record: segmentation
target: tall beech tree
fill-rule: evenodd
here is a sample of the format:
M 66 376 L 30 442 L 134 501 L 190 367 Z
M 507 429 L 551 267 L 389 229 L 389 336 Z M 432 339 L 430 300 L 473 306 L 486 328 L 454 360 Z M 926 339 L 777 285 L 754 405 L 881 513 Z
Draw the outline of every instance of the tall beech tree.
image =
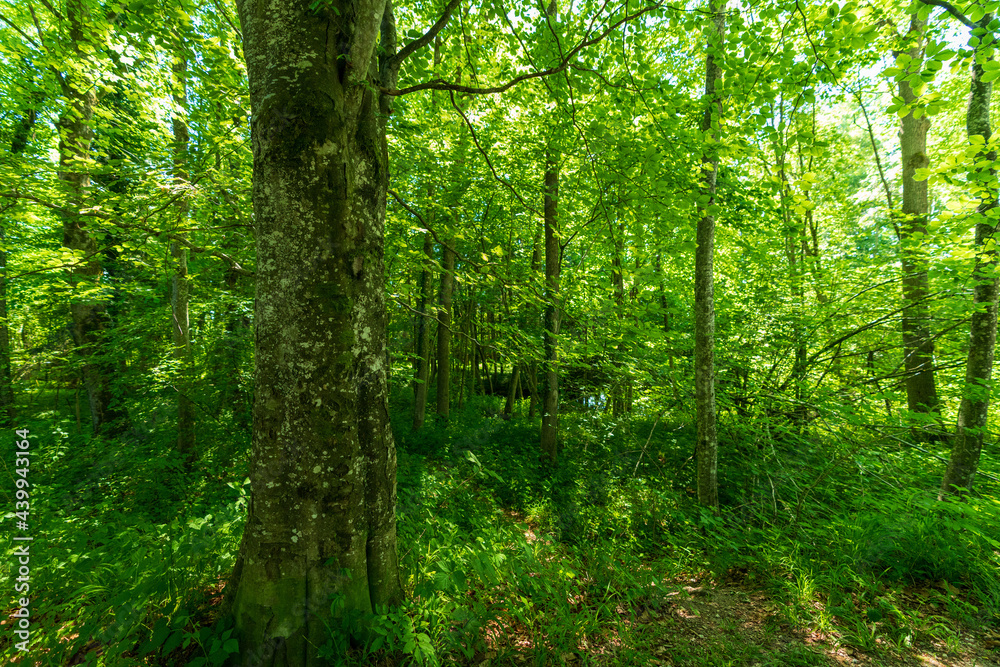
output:
M 418 296 L 417 319 L 415 339 L 415 348 L 417 356 L 414 382 L 415 390 L 414 395 L 413 430 L 419 430 L 425 422 L 429 380 L 430 362 L 431 318 L 427 313 L 432 297 L 433 246 L 430 231 L 425 231 L 423 235 L 422 251 L 425 258 L 422 263 L 418 283 Z
M 715 382 L 715 338 L 714 267 L 715 215 L 712 208 L 715 204 L 719 164 L 717 145 L 722 106 L 717 87 L 721 77 L 725 31 L 725 0 L 712 0 L 710 21 L 707 31 L 705 69 L 705 109 L 701 126 L 705 147 L 701 162 L 702 170 L 700 189 L 699 219 L 697 225 L 695 259 L 695 304 L 694 309 L 695 361 L 696 443 L 698 500 L 704 506 L 715 509 L 719 505 L 717 476 L 718 460 L 718 441 L 716 421 Z
M 547 132 L 544 159 L 543 186 L 544 259 L 545 278 L 544 288 L 545 300 L 544 331 L 543 337 L 545 386 L 542 405 L 542 419 L 540 443 L 542 460 L 549 464 L 555 464 L 558 454 L 559 403 L 559 339 L 562 316 L 560 305 L 560 282 L 562 262 L 562 238 L 559 221 L 559 173 L 561 156 L 552 137 L 555 132 L 551 120 Z M 558 36 L 552 25 L 559 20 L 557 0 L 551 0 L 545 10 L 550 35 L 558 43 Z M 550 97 L 553 91 L 549 88 Z
M 970 489 L 973 485 L 986 435 L 991 392 L 991 383 L 997 331 L 998 287 L 997 269 L 1000 262 L 994 239 L 997 229 L 997 189 L 996 151 L 988 148 L 992 133 L 990 118 L 990 103 L 993 85 L 992 78 L 986 76 L 988 64 L 994 62 L 995 34 L 991 31 L 994 15 L 987 11 L 975 25 L 963 16 L 964 22 L 969 25 L 976 45 L 966 117 L 966 129 L 970 142 L 982 147 L 975 159 L 975 182 L 979 201 L 975 214 L 975 235 L 976 263 L 972 274 L 974 311 L 971 316 L 968 354 L 964 389 L 950 458 L 942 481 L 941 497 L 949 496 L 958 488 Z
M 175 359 L 178 364 L 179 377 L 177 391 L 177 427 L 178 433 L 177 448 L 180 455 L 189 462 L 195 457 L 195 437 L 194 404 L 190 396 L 192 388 L 191 377 L 192 349 L 191 345 L 189 312 L 190 282 L 188 274 L 188 249 L 175 240 L 170 248 L 173 271 L 171 283 L 171 328 Z M 174 175 L 176 188 L 182 192 L 179 208 L 180 219 L 185 220 L 190 212 L 189 202 L 183 192 L 189 182 L 188 157 L 190 134 L 185 116 L 187 105 L 186 79 L 187 73 L 187 57 L 182 51 L 176 55 L 172 67 L 174 92 L 173 97 L 175 111 L 172 120 L 174 147 Z M 178 50 L 183 49 L 183 44 L 178 44 Z
M 545 386 L 542 405 L 541 448 L 543 460 L 555 464 L 558 453 L 559 393 L 559 352 L 558 345 L 561 321 L 561 313 L 559 305 L 560 294 L 561 250 L 558 213 L 559 157 L 550 147 L 545 153 L 544 188 L 544 238 L 545 296 L 546 300 L 544 323 L 544 378 Z
M 94 136 L 94 115 L 98 102 L 96 80 L 89 72 L 88 53 L 95 51 L 92 39 L 96 29 L 92 24 L 91 9 L 86 0 L 68 0 L 65 9 L 65 23 L 69 26 L 65 47 L 70 64 L 66 73 L 59 76 L 66 105 L 57 123 L 59 134 L 59 179 L 67 186 L 63 218 L 63 246 L 80 253 L 80 261 L 71 273 L 79 293 L 72 298 L 70 306 L 73 338 L 83 362 L 82 372 L 95 432 L 117 433 L 125 429 L 127 415 L 112 393 L 111 380 L 113 369 L 103 353 L 103 346 L 110 323 L 103 288 L 104 269 L 101 263 L 98 245 L 88 225 L 92 218 L 84 214 L 86 199 L 91 183 L 91 146 Z
M 393 89 L 405 50 L 397 54 L 394 11 L 388 0 L 343 0 L 290 4 L 276 0 L 239 0 L 238 5 L 250 86 L 254 164 L 253 196 L 258 260 L 255 315 L 256 365 L 250 503 L 247 523 L 231 582 L 231 602 L 243 665 L 320 666 L 317 648 L 323 641 L 331 596 L 339 596 L 346 612 L 366 612 L 400 602 L 403 592 L 397 568 L 396 521 L 396 452 L 388 418 L 383 241 L 389 167 L 385 133 L 392 98 L 378 90 Z
M 927 139 L 930 122 L 926 110 L 917 105 L 917 96 L 907 76 L 898 81 L 898 95 L 908 108 L 900 123 L 900 141 L 902 168 L 902 211 L 898 227 L 904 308 L 902 315 L 902 328 L 904 367 L 907 373 L 905 385 L 909 410 L 916 412 L 934 412 L 938 403 L 934 369 L 934 344 L 929 325 L 928 286 L 928 263 L 921 245 L 927 234 L 928 186 L 926 179 L 915 180 L 916 170 L 928 168 Z M 926 22 L 914 14 L 905 38 L 905 49 L 896 53 L 897 59 L 904 54 L 914 66 L 922 65 L 925 48 Z

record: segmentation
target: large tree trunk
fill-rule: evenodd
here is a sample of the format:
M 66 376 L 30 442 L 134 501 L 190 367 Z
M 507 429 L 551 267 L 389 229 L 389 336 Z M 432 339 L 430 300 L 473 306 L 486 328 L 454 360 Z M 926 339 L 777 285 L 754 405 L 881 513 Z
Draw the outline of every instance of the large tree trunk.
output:
M 430 263 L 433 253 L 432 241 L 430 232 L 424 232 L 423 251 L 426 259 L 420 275 L 417 332 L 416 338 L 417 360 L 417 371 L 415 381 L 415 401 L 412 427 L 414 431 L 418 430 L 423 426 L 426 415 L 426 408 L 429 385 L 430 351 L 430 326 L 427 311 L 431 300 L 432 278 Z
M 239 557 L 231 579 L 231 601 L 242 664 L 295 667 L 327 664 L 315 654 L 326 639 L 333 595 L 342 614 L 364 613 L 399 602 L 403 595 L 397 567 L 396 528 L 396 454 L 388 417 L 383 244 L 388 165 L 385 121 L 392 108 L 377 87 L 394 88 L 395 23 L 387 1 L 331 0 L 315 5 L 264 0 L 238 0 L 252 101 L 254 169 L 253 195 L 258 260 L 255 316 L 256 362 L 250 505 Z M 376 44 L 385 55 L 376 63 Z
M 988 216 L 997 205 L 996 193 L 992 186 L 997 171 L 990 166 L 988 180 L 984 180 L 976 213 L 975 244 L 978 255 L 973 273 L 974 291 L 965 387 L 958 418 L 951 456 L 943 478 L 941 492 L 942 498 L 954 493 L 957 488 L 972 489 L 986 432 L 991 389 L 991 380 L 996 338 L 998 295 L 998 254 L 992 242 L 998 225 Z M 990 54 L 980 63 L 973 63 L 971 89 L 967 111 L 967 133 L 969 137 L 981 136 L 987 145 L 991 138 L 990 107 L 992 83 L 983 81 L 985 63 L 994 61 Z M 984 48 L 993 49 L 993 41 L 986 28 L 992 20 L 993 14 L 986 14 L 978 24 L 984 30 L 983 42 L 976 49 L 977 57 Z M 997 156 L 994 150 L 977 156 L 977 160 L 995 161 Z
M 927 138 L 930 122 L 926 112 L 916 118 L 912 109 L 901 121 L 900 142 L 902 166 L 902 218 L 899 227 L 904 308 L 902 315 L 902 334 L 908 408 L 915 412 L 934 412 L 938 404 L 933 365 L 934 345 L 929 326 L 928 288 L 928 262 L 920 246 L 927 233 L 928 191 L 927 180 L 914 180 L 915 170 L 928 167 Z M 910 42 L 906 51 L 914 63 L 923 62 L 925 23 L 913 14 L 907 38 Z M 899 97 L 908 105 L 917 100 L 908 81 L 904 79 L 898 83 Z
M 67 75 L 63 80 L 63 91 L 67 106 L 58 120 L 60 169 L 57 176 L 66 184 L 68 199 L 64 208 L 68 211 L 63 220 L 63 246 L 81 252 L 84 259 L 72 270 L 73 282 L 82 290 L 99 291 L 104 271 L 98 258 L 98 245 L 87 229 L 87 218 L 79 214 L 90 183 L 88 163 L 93 135 L 93 117 L 97 99 L 93 83 L 76 75 Z M 70 306 L 73 338 L 83 362 L 82 371 L 91 413 L 93 430 L 111 435 L 119 433 L 126 427 L 126 415 L 112 394 L 110 379 L 113 366 L 101 357 L 109 321 L 106 302 L 101 294 L 93 294 L 73 297 Z M 86 4 L 81 0 L 68 0 L 66 9 L 73 51 L 82 58 L 88 17 Z
M 456 263 L 456 255 L 454 250 L 456 239 L 452 237 L 443 244 L 442 251 L 442 273 L 440 282 L 437 341 L 437 363 L 438 369 L 436 389 L 436 414 L 444 420 L 449 419 L 450 411 L 451 328 L 451 312 L 454 283 L 454 274 Z
M 719 505 L 717 474 L 718 447 L 715 398 L 714 355 L 715 319 L 714 306 L 714 217 L 707 207 L 715 203 L 719 158 L 714 148 L 707 148 L 702 158 L 703 174 L 701 186 L 702 195 L 708 197 L 707 206 L 702 209 L 696 232 L 697 242 L 695 263 L 695 387 L 697 438 L 696 444 L 698 497 L 701 505 L 715 509 Z M 712 22 L 708 32 L 706 65 L 705 96 L 708 101 L 701 128 L 707 142 L 710 137 L 717 137 L 722 105 L 716 95 L 716 82 L 722 75 L 720 64 L 724 36 L 725 0 L 714 0 Z
M 558 343 L 561 315 L 559 306 L 560 290 L 561 257 L 560 234 L 558 220 L 558 201 L 559 157 L 557 153 L 547 149 L 544 179 L 545 288 L 546 305 L 544 329 L 544 366 L 545 390 L 542 408 L 541 449 L 543 459 L 552 464 L 556 463 L 558 450 L 559 398 Z
M 190 397 L 192 352 L 190 336 L 189 309 L 190 282 L 188 276 L 188 250 L 175 241 L 170 248 L 173 265 L 172 290 L 171 298 L 173 354 L 178 364 L 178 385 L 177 450 L 188 464 L 195 459 L 195 434 L 194 405 Z M 174 175 L 176 188 L 186 187 L 189 179 L 187 171 L 188 151 L 190 136 L 187 124 L 182 114 L 186 113 L 187 103 L 186 86 L 187 62 L 185 57 L 179 56 L 172 69 L 175 78 L 173 99 L 176 110 L 172 124 L 174 143 Z M 189 212 L 189 206 L 186 196 L 181 196 L 179 208 L 182 218 L 186 218 Z

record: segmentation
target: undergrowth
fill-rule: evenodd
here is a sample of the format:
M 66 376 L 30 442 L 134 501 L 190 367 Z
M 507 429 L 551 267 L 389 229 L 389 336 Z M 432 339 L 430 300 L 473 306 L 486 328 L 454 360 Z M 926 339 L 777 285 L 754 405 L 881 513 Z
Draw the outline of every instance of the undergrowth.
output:
M 962 628 L 983 631 L 1000 623 L 1000 505 L 989 486 L 964 502 L 938 502 L 927 457 L 914 449 L 889 445 L 858 429 L 787 429 L 764 433 L 724 421 L 720 479 L 725 490 L 723 511 L 717 517 L 697 509 L 694 493 L 693 435 L 685 420 L 635 417 L 617 422 L 601 414 L 565 415 L 559 466 L 549 469 L 538 462 L 537 424 L 524 418 L 503 419 L 496 399 L 474 397 L 445 424 L 430 423 L 417 434 L 409 430 L 406 399 L 398 397 L 392 413 L 399 451 L 398 533 L 406 602 L 363 617 L 347 613 L 340 599 L 330 600 L 332 621 L 321 651 L 331 665 L 398 664 L 555 664 L 579 659 L 583 664 L 642 664 L 654 659 L 654 646 L 638 618 L 666 608 L 684 582 L 707 581 L 764 590 L 778 602 L 782 621 L 865 651 L 899 653 L 924 642 L 959 649 Z M 123 665 L 221 665 L 238 649 L 232 631 L 215 611 L 236 552 L 246 504 L 245 461 L 230 449 L 208 450 L 190 475 L 153 439 L 111 443 L 73 433 L 71 422 L 30 423 L 45 464 L 34 471 L 38 504 L 31 584 L 46 592 L 32 609 L 34 627 L 41 628 L 31 650 L 56 664 Z M 813 652 L 780 657 L 743 646 L 737 653 L 765 664 L 815 664 Z M 0 644 L 6 658 L 14 655 L 9 631 Z M 1 565 L 10 577 L 10 549 Z

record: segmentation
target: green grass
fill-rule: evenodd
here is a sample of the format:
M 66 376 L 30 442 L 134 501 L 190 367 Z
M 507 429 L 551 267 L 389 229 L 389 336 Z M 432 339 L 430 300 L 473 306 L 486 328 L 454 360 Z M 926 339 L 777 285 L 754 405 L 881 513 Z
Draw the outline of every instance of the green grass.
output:
M 718 517 L 698 510 L 693 493 L 693 435 L 687 425 L 641 418 L 616 423 L 599 415 L 564 415 L 560 465 L 544 470 L 538 459 L 538 425 L 523 418 L 499 419 L 499 400 L 474 397 L 446 425 L 430 423 L 418 434 L 411 433 L 405 395 L 395 397 L 392 414 L 399 450 L 398 528 L 401 566 L 408 597 L 404 606 L 333 627 L 323 648 L 331 664 L 478 664 L 488 657 L 493 665 L 664 664 L 664 646 L 671 646 L 671 665 L 815 665 L 822 657 L 795 637 L 814 632 L 835 644 L 890 658 L 922 646 L 961 647 L 963 629 L 983 633 L 1000 623 L 1000 503 L 987 492 L 962 503 L 939 503 L 920 453 L 873 442 L 855 446 L 864 433 L 775 433 L 771 437 L 726 424 L 720 470 L 726 504 Z M 31 529 L 45 540 L 34 562 L 33 583 L 46 592 L 32 611 L 40 636 L 32 651 L 62 665 L 75 656 L 90 665 L 219 665 L 236 647 L 225 624 L 216 623 L 217 592 L 232 566 L 246 506 L 244 445 L 226 440 L 224 424 L 204 437 L 203 457 L 187 478 L 156 429 L 128 442 L 99 441 L 75 432 L 75 420 L 49 414 L 30 423 L 43 464 L 32 472 L 39 503 Z M 736 577 L 739 591 L 762 591 L 774 607 L 755 634 L 746 634 L 734 616 L 713 619 L 696 642 L 677 641 L 685 625 L 671 615 L 678 592 L 687 580 L 722 583 Z M 0 644 L 5 658 L 13 654 L 8 632 Z M 0 574 L 10 576 L 9 548 Z

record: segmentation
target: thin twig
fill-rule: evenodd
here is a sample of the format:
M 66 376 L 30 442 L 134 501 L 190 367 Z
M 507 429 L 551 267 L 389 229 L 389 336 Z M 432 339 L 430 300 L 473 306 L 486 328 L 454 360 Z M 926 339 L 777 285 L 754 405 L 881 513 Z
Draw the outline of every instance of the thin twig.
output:
M 480 143 L 474 128 L 471 122 L 457 103 L 454 96 L 454 91 L 449 91 L 452 105 L 462 118 L 469 130 L 476 147 L 483 156 L 491 172 L 496 180 L 506 187 L 525 208 L 534 214 L 539 215 L 539 211 L 528 204 L 510 182 L 503 178 L 498 174 L 485 150 Z
M 663 413 L 661 412 L 657 414 L 657 415 L 652 428 L 651 429 L 644 445 L 637 460 L 633 473 L 633 478 L 637 474 L 638 468 L 642 458 L 651 440 L 652 435 Z
M 641 17 L 663 6 L 662 1 L 643 8 L 626 16 L 603 31 L 593 38 L 583 40 L 567 53 L 565 58 L 557 65 L 538 71 L 532 72 L 518 76 L 504 84 L 491 87 L 477 87 L 452 84 L 440 78 L 405 88 L 392 90 L 379 88 L 384 95 L 399 96 L 423 90 L 443 90 L 471 94 L 492 94 L 504 92 L 517 85 L 526 81 L 559 73 L 568 67 L 573 57 L 582 50 L 599 42 L 612 32 L 625 23 Z

